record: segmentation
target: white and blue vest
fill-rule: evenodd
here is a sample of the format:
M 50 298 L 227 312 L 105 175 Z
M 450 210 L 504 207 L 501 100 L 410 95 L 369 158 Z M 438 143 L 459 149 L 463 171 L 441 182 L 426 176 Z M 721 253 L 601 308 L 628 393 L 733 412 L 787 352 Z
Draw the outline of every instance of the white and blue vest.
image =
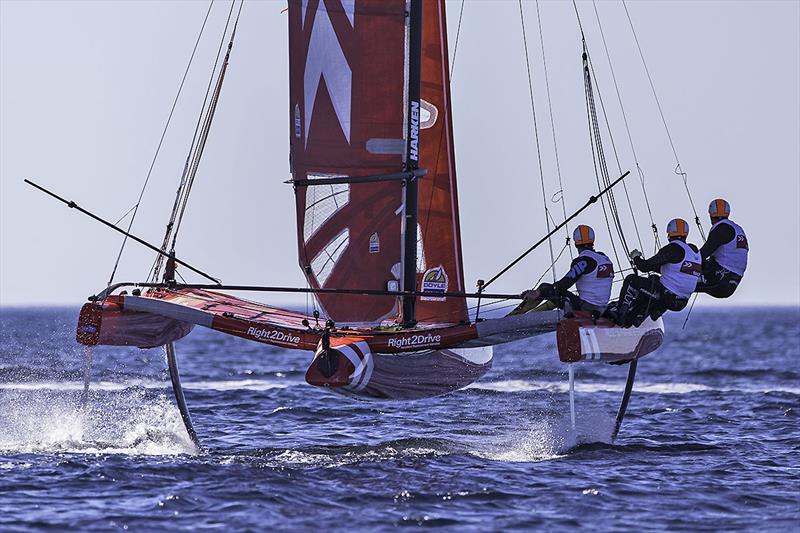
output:
M 608 305 L 611 293 L 614 274 L 614 268 L 612 263 L 606 255 L 590 250 L 584 250 L 578 255 L 591 258 L 598 264 L 595 270 L 580 277 L 576 283 L 576 287 L 579 297 L 584 301 L 597 306 L 604 306 Z
M 695 251 L 683 241 L 677 239 L 670 242 L 670 244 L 676 244 L 682 247 L 684 251 L 684 260 L 678 263 L 669 263 L 665 264 L 660 267 L 661 283 L 664 287 L 677 296 L 684 298 L 689 298 L 696 288 L 697 283 L 701 273 L 701 258 L 700 253 Z
M 749 247 L 747 238 L 742 228 L 737 224 L 728 219 L 721 219 L 712 226 L 712 231 L 717 225 L 724 224 L 730 225 L 735 230 L 735 236 L 733 240 L 717 248 L 712 255 L 719 265 L 728 270 L 742 276 L 746 270 L 748 259 Z

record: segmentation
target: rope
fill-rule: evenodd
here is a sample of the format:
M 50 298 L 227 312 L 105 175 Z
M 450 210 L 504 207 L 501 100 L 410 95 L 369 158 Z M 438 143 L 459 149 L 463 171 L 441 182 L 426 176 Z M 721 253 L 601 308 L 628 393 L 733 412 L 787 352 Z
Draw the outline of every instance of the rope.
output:
M 166 135 L 179 99 L 206 25 L 214 0 L 211 0 L 206 13 L 199 33 L 191 53 L 177 92 L 173 102 L 164 127 L 161 134 L 158 144 L 136 203 L 133 208 L 133 214 L 129 222 L 126 233 L 130 233 L 143 197 L 147 187 Z M 122 242 L 108 282 L 108 287 L 112 284 L 122 256 L 123 252 L 128 240 L 128 235 L 126 234 Z M 119 220 L 122 220 L 131 211 L 129 211 Z
M 556 168 L 559 186 L 559 190 L 557 193 L 562 209 L 563 220 L 567 218 L 564 190 L 557 141 L 554 121 L 548 71 L 539 5 L 539 0 L 536 0 L 536 6 L 537 22 L 540 40 L 540 46 L 541 50 L 548 107 L 548 111 L 552 135 Z M 573 257 L 573 252 L 569 245 L 571 240 L 569 226 L 565 226 L 565 237 L 567 245 L 569 249 L 571 260 Z M 555 203 L 555 194 L 550 200 Z
M 700 293 L 694 293 L 694 298 L 693 296 L 692 302 L 687 313 L 683 324 L 682 329 L 683 330 L 685 329 L 690 317 L 695 303 L 699 294 Z
M 674 172 L 682 178 L 683 184 L 695 218 L 695 222 L 704 241 L 706 237 L 696 209 L 690 190 L 688 186 L 687 173 L 683 171 L 671 133 L 668 127 L 664 112 L 659 99 L 636 32 L 630 15 L 625 0 L 622 0 L 622 2 L 631 31 L 649 83 L 655 102 L 673 154 L 676 162 L 676 166 Z
M 522 4 L 522 0 L 518 0 L 519 7 L 523 41 L 524 46 L 530 98 L 535 138 L 536 149 L 538 166 L 541 184 L 543 205 L 545 213 L 546 228 L 549 235 L 551 229 L 547 201 L 539 137 L 538 127 L 532 83 L 525 24 Z M 548 243 L 550 255 L 553 281 L 556 282 L 556 277 L 554 253 L 552 245 L 552 238 L 548 236 Z

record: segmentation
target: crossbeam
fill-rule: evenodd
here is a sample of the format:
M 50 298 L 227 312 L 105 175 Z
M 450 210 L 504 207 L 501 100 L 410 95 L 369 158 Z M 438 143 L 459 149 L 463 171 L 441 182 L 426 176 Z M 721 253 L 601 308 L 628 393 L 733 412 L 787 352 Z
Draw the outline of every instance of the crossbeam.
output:
M 363 176 L 343 176 L 339 177 L 289 180 L 284 183 L 296 186 L 313 186 L 343 184 L 355 184 L 370 183 L 390 181 L 398 181 L 411 180 L 427 175 L 427 169 L 416 169 L 397 173 Z

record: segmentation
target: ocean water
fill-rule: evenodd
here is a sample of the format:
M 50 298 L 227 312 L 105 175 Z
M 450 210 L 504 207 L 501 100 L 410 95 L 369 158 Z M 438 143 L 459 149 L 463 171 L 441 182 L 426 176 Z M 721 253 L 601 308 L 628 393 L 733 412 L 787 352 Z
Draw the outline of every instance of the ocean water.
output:
M 667 343 L 657 352 L 642 359 L 630 408 L 617 441 L 609 440 L 627 367 L 587 364 L 576 367 L 577 426 L 570 426 L 566 368 L 557 362 L 553 335 L 497 347 L 493 369 L 473 386 L 446 396 L 408 403 L 354 401 L 304 384 L 303 375 L 311 355 L 267 347 L 199 328 L 176 346 L 188 403 L 204 449 L 194 449 L 171 398 L 163 350 L 96 348 L 88 406 L 81 409 L 83 349 L 73 341 L 77 309 L 1 308 L 0 313 L 0 530 L 177 530 L 202 528 L 236 530 L 383 530 L 405 525 L 457 530 L 800 531 L 800 313 L 799 308 L 696 309 L 684 331 L 682 314 L 667 318 Z

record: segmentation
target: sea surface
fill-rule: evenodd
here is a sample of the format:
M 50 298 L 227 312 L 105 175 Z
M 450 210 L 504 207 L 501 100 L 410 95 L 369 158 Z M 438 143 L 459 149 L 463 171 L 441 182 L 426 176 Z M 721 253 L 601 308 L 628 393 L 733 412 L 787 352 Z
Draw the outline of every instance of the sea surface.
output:
M 800 308 L 695 309 L 685 330 L 681 328 L 685 312 L 668 318 L 665 346 L 640 361 L 635 391 L 619 437 L 612 444 L 610 435 L 627 368 L 587 363 L 576 367 L 576 429 L 570 423 L 566 367 L 556 362 L 554 334 L 495 348 L 494 368 L 470 388 L 442 397 L 406 403 L 354 401 L 305 384 L 303 377 L 311 356 L 252 343 L 200 328 L 176 345 L 181 373 L 202 451 L 192 446 L 172 398 L 162 349 L 96 348 L 88 407 L 81 409 L 84 350 L 73 341 L 78 308 L 0 308 L 0 531 L 65 530 L 388 530 L 399 526 L 436 527 L 443 530 L 644 531 L 800 531 Z

